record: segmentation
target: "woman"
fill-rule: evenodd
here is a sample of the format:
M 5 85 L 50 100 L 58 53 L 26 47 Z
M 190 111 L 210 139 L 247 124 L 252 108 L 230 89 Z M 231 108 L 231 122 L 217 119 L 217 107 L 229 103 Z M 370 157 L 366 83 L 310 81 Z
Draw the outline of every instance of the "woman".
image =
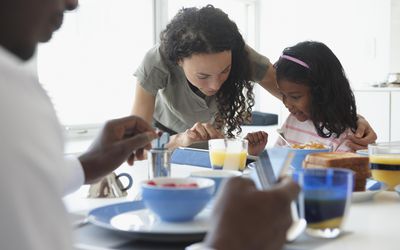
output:
M 276 85 L 275 72 L 269 60 L 246 45 L 235 23 L 231 21 L 224 12 L 210 5 L 200 9 L 194 8 L 182 8 L 161 34 L 161 41 L 147 53 L 141 65 L 134 74 L 138 80 L 132 114 L 140 116 L 160 129 L 174 134 L 167 146 L 173 148 L 180 146 L 188 146 L 192 143 L 225 136 L 233 137 L 235 132 L 241 133 L 240 125 L 244 123 L 250 119 L 251 109 L 254 103 L 253 82 L 257 82 L 275 96 L 280 98 Z M 265 143 L 268 135 L 264 132 L 251 134 L 251 141 L 256 147 L 258 142 Z M 376 136 L 371 128 L 367 138 L 368 142 L 374 141 Z M 361 135 L 365 127 L 370 128 L 367 122 L 363 119 Z M 355 140 L 364 145 L 365 141 Z

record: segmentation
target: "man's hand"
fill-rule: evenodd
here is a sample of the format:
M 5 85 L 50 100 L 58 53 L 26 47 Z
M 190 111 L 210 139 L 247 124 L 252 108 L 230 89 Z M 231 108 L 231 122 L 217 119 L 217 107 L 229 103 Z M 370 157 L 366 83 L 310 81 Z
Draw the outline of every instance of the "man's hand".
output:
M 253 182 L 249 179 L 237 177 L 229 179 L 219 192 L 213 213 L 212 224 L 205 239 L 206 246 L 220 250 L 230 249 L 231 250 L 251 249 L 255 250 L 276 249 L 281 249 L 286 240 L 286 233 L 292 222 L 290 208 L 291 201 L 297 197 L 300 187 L 288 178 L 285 178 L 270 190 L 264 191 L 257 190 Z
M 149 124 L 139 117 L 133 116 L 112 120 L 107 122 L 98 136 L 88 150 L 79 157 L 81 163 L 85 174 L 85 184 L 92 183 L 97 181 L 121 165 L 124 161 L 128 161 L 129 164 L 133 164 L 133 160 L 135 156 L 139 159 L 143 157 L 143 149 L 150 149 L 151 145 L 150 142 L 158 136 L 157 134 Z
M 358 115 L 357 128 L 357 129 L 354 135 L 349 135 L 350 140 L 347 145 L 353 150 L 355 151 L 360 149 L 364 149 L 368 147 L 368 143 L 369 144 L 376 142 L 377 136 L 375 132 L 370 125 L 366 119 L 360 115 Z

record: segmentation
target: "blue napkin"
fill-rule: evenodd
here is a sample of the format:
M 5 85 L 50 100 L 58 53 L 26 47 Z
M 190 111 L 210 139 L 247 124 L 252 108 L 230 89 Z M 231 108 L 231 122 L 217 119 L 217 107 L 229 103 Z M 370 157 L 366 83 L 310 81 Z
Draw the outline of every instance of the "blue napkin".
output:
M 178 148 L 173 151 L 173 152 L 171 156 L 171 163 L 177 164 L 188 165 L 198 166 L 202 167 L 211 168 L 211 164 L 210 162 L 208 150 L 195 149 L 191 148 Z
M 272 167 L 276 176 L 280 173 L 280 171 L 283 166 L 283 164 L 287 157 L 290 150 L 289 148 L 283 147 L 274 147 L 270 148 L 267 148 Z
M 199 166 L 208 168 L 212 168 L 209 157 L 209 153 L 208 150 L 181 147 L 174 150 L 171 156 L 171 163 L 177 164 Z M 269 154 L 272 166 L 275 174 L 279 173 L 281 167 L 282 167 L 283 163 L 287 156 L 289 149 L 282 147 L 267 148 Z
M 275 147 L 271 148 L 267 148 L 266 150 L 268 151 L 269 159 L 271 163 L 272 169 L 276 178 L 278 178 L 278 174 L 279 174 L 284 162 L 286 159 L 290 150 L 288 148 L 282 147 Z M 257 188 L 261 190 L 262 189 L 260 181 L 256 171 L 251 171 L 250 176 L 250 178 L 254 181 Z M 251 163 L 254 164 L 256 163 Z

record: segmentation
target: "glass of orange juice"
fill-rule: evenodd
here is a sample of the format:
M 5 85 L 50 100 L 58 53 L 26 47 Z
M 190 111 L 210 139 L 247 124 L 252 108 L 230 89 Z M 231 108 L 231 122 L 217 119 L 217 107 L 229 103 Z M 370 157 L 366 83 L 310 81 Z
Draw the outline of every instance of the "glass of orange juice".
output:
M 373 179 L 383 182 L 387 184 L 389 190 L 393 190 L 396 185 L 400 183 L 400 142 L 388 142 L 384 143 L 376 143 L 368 145 L 368 149 L 370 165 L 371 173 Z
M 208 141 L 209 150 L 209 154 L 211 165 L 213 169 L 222 169 L 224 165 L 225 156 L 226 148 L 226 143 L 225 139 L 212 139 Z
M 244 170 L 246 166 L 247 153 L 248 149 L 248 141 L 244 139 L 213 139 L 208 142 L 209 146 L 209 150 L 210 160 L 213 169 L 240 170 Z

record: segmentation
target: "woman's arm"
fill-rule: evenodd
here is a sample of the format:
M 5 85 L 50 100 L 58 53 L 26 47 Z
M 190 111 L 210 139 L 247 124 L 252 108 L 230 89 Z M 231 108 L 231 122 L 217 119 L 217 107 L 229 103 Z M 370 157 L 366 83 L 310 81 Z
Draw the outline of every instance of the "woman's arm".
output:
M 277 87 L 276 76 L 276 74 L 275 69 L 271 63 L 268 63 L 268 69 L 262 80 L 259 83 L 262 87 L 274 96 L 281 100 L 281 95 Z
M 134 100 L 131 115 L 135 115 L 140 117 L 150 124 L 152 124 L 155 104 L 155 96 L 154 96 L 143 88 L 140 83 L 139 80 L 136 85 L 135 96 Z
M 374 143 L 377 139 L 377 135 L 366 119 L 362 116 L 358 114 L 357 129 L 355 133 L 356 134 L 350 134 L 349 137 L 350 141 L 346 145 L 355 151 L 360 149 L 364 149 L 368 148 L 368 144 Z

